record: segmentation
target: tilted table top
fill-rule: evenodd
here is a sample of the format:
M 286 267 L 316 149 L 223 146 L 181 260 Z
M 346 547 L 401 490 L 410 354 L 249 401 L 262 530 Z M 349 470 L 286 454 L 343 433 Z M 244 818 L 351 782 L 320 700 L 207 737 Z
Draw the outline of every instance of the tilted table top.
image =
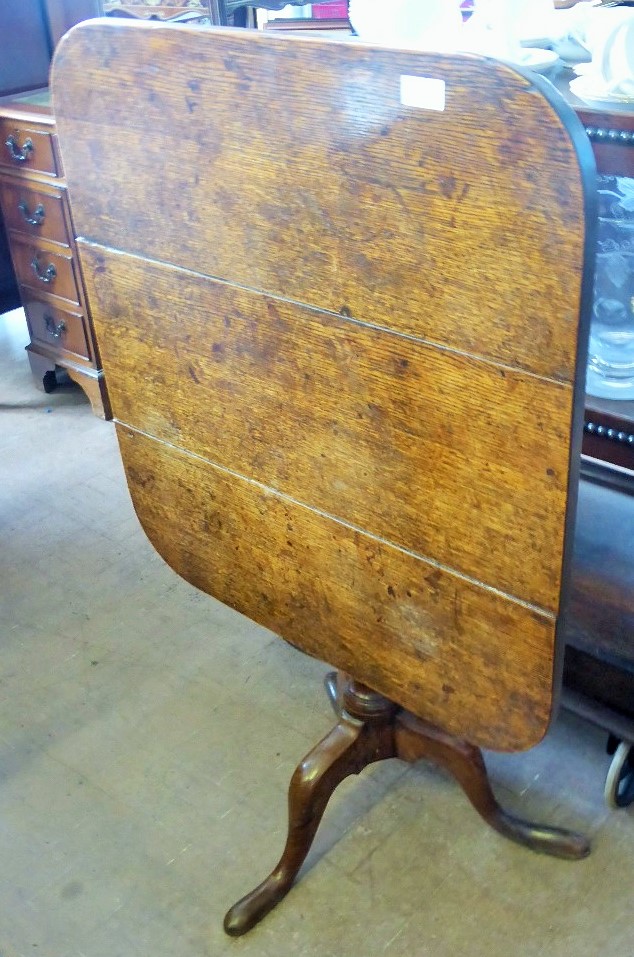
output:
M 593 224 L 591 150 L 574 114 L 544 81 L 485 58 L 384 50 L 357 43 L 263 35 L 257 32 L 94 21 L 72 30 L 58 49 L 52 79 L 55 112 L 85 279 L 114 410 L 127 479 L 138 516 L 159 553 L 182 577 L 445 730 L 481 746 L 513 751 L 537 743 L 549 724 L 556 678 L 556 634 L 567 575 L 567 531 L 572 523 L 580 442 Z

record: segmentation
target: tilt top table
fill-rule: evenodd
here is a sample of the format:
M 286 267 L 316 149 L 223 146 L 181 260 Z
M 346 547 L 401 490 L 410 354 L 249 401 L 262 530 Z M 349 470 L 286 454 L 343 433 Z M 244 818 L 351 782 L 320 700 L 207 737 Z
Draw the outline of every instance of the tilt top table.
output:
M 333 789 L 344 777 L 381 758 L 430 758 L 450 768 L 479 812 L 498 830 L 533 848 L 573 859 L 588 852 L 585 839 L 521 821 L 504 812 L 494 799 L 479 748 L 516 751 L 535 745 L 548 730 L 559 680 L 558 636 L 565 603 L 582 429 L 588 314 L 594 244 L 594 165 L 589 142 L 572 110 L 547 83 L 492 60 L 376 48 L 355 43 L 100 20 L 78 26 L 60 43 L 52 75 L 54 106 L 86 285 L 108 382 L 127 480 L 139 520 L 159 552 L 179 575 L 339 670 L 328 686 L 339 722 L 300 765 L 291 783 L 289 836 L 282 860 L 267 879 L 227 913 L 225 929 L 241 935 L 283 898 L 297 875 Z

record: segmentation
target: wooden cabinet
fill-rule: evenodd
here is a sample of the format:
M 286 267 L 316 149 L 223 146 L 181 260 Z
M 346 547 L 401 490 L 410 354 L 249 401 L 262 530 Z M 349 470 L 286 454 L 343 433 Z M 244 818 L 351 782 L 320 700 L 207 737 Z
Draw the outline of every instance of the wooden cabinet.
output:
M 33 373 L 45 391 L 52 391 L 56 384 L 56 370 L 63 369 L 81 386 L 88 396 L 95 414 L 110 419 L 110 410 L 105 382 L 77 259 L 69 201 L 57 146 L 54 120 L 48 102 L 48 94 L 44 92 L 0 101 L 0 202 L 31 341 L 27 349 Z

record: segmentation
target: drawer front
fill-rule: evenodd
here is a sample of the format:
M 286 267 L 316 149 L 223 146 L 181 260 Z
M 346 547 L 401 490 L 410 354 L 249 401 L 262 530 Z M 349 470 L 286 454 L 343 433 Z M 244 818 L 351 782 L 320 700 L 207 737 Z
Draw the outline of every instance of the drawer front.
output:
M 58 175 L 51 133 L 31 128 L 27 124 L 21 125 L 7 118 L 2 118 L 0 122 L 0 165 L 14 169 L 36 171 L 54 176 Z
M 0 183 L 0 199 L 5 223 L 8 229 L 43 238 L 68 245 L 68 238 L 64 210 L 64 194 L 61 190 L 53 189 L 47 191 L 35 189 L 22 183 Z
M 53 307 L 49 304 L 24 295 L 24 307 L 32 340 L 41 342 L 65 352 L 69 352 L 86 359 L 91 359 L 85 328 L 83 315 L 77 313 L 73 313 Z
M 55 253 L 26 242 L 18 241 L 15 235 L 12 242 L 12 248 L 15 270 L 19 282 L 39 291 L 61 297 L 79 304 L 78 288 L 75 279 L 73 259 L 70 253 Z

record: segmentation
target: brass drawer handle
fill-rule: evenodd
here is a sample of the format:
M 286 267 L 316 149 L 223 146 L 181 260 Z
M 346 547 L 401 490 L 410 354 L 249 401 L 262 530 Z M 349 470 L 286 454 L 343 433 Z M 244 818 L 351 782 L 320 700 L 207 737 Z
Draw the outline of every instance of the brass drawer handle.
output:
M 12 133 L 5 142 L 6 147 L 12 160 L 19 163 L 25 162 L 30 158 L 30 154 L 34 152 L 34 148 L 32 140 L 29 138 L 26 139 L 22 147 L 18 147 L 16 138 Z
M 31 215 L 27 203 L 23 200 L 21 200 L 18 205 L 18 209 L 21 213 L 22 217 L 27 224 L 33 226 L 41 226 L 45 219 L 45 209 L 42 204 L 38 204 Z
M 44 283 L 52 283 L 57 276 L 57 272 L 53 264 L 49 263 L 43 271 L 41 268 L 38 255 L 36 253 L 30 264 L 37 278 Z
M 59 340 L 66 330 L 66 323 L 62 320 L 56 324 L 52 316 L 48 315 L 43 316 L 46 330 L 54 339 Z

